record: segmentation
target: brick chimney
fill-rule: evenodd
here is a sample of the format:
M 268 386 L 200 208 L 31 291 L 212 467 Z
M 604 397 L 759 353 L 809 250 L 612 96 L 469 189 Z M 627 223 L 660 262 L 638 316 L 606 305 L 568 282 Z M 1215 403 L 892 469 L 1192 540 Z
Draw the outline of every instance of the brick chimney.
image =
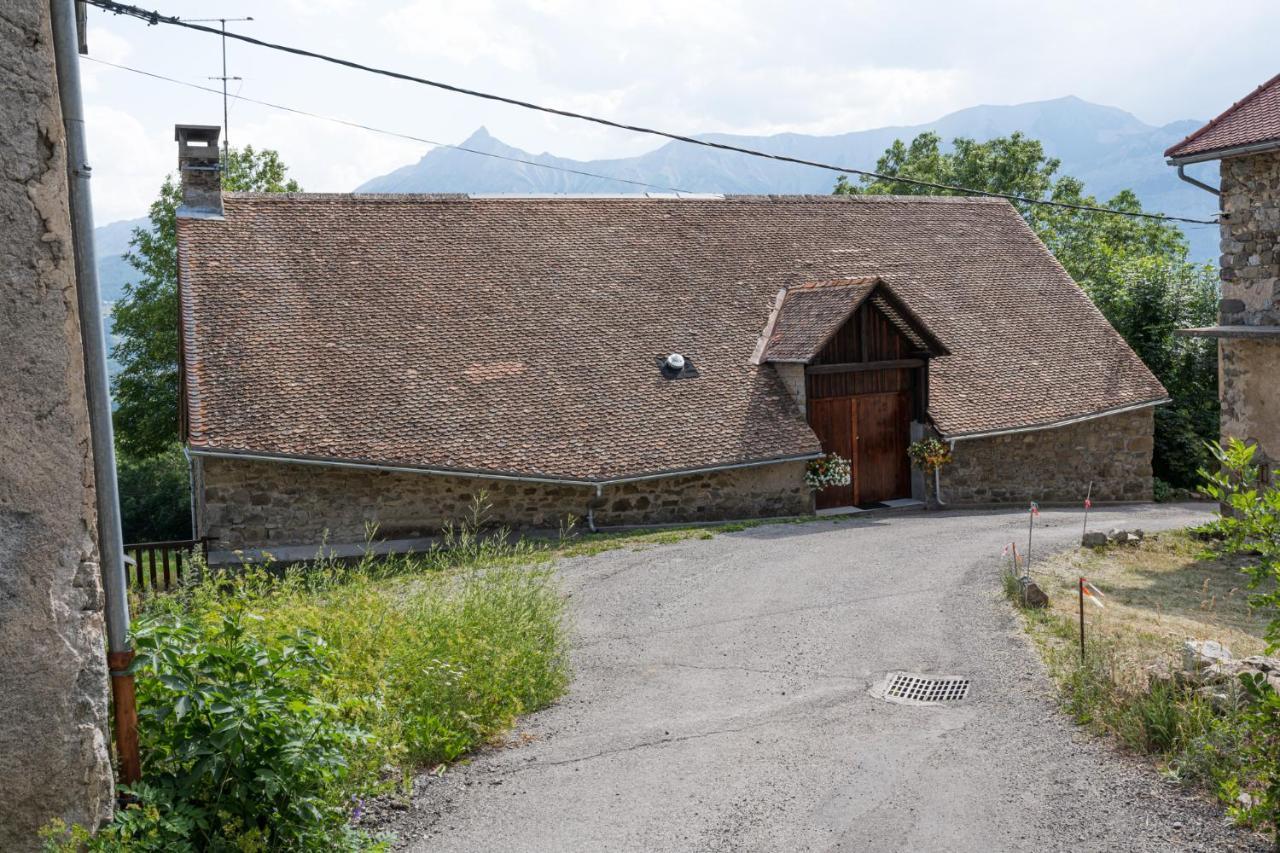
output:
M 219 144 L 220 126 L 184 125 L 175 125 L 175 139 L 178 143 L 178 156 L 182 196 L 177 216 L 192 218 L 224 218 L 221 194 L 221 166 Z

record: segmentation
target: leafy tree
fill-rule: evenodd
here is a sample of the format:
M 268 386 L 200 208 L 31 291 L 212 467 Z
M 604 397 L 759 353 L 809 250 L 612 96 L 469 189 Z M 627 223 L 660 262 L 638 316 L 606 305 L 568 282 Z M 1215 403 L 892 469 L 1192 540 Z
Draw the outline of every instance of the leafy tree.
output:
M 126 259 L 140 275 L 137 281 L 125 285 L 123 297 L 113 309 L 113 334 L 119 339 L 112 347 L 112 357 L 122 366 L 113 383 L 117 443 L 124 454 L 140 458 L 165 452 L 178 438 L 178 331 L 176 210 L 181 201 L 180 183 L 171 175 L 165 178 L 156 201 L 149 207 L 150 228 L 135 228 Z M 233 191 L 300 192 L 297 182 L 286 177 L 287 169 L 274 150 L 245 148 L 231 149 L 222 181 L 224 189 Z
M 1011 201 L 1014 206 L 1069 273 L 1169 391 L 1174 402 L 1157 410 L 1153 465 L 1156 476 L 1180 486 L 1194 486 L 1197 469 L 1207 461 L 1206 443 L 1218 436 L 1216 352 L 1211 342 L 1174 336 L 1176 328 L 1213 324 L 1217 315 L 1217 278 L 1211 267 L 1189 263 L 1185 238 L 1174 225 L 1157 220 Z M 1059 174 L 1060 161 L 1046 156 L 1041 143 L 1020 133 L 983 142 L 958 137 L 944 152 L 940 136 L 929 131 L 907 143 L 895 141 L 876 164 L 884 179 L 862 177 L 857 184 L 842 176 L 835 187 L 835 194 L 966 195 L 971 193 L 904 183 L 901 178 L 1081 206 L 1101 206 L 1137 213 L 1144 211 L 1137 197 L 1126 189 L 1104 203 L 1087 194 L 1080 180 Z
M 187 463 L 180 446 L 175 441 L 163 452 L 140 458 L 127 454 L 120 454 L 118 465 L 118 486 L 124 538 L 126 542 L 154 541 L 187 539 L 191 537 L 190 489 Z

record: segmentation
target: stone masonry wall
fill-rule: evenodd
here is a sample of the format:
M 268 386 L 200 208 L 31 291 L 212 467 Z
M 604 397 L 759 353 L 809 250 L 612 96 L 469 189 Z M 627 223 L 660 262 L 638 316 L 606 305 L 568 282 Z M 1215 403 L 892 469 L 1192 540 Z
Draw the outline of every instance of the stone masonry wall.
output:
M 1220 320 L 1223 325 L 1280 326 L 1280 151 L 1226 159 L 1221 162 L 1222 209 L 1227 215 L 1221 227 L 1221 265 L 1222 295 Z M 1223 339 L 1220 343 L 1221 429 L 1223 440 L 1233 437 L 1255 442 L 1259 447 L 1258 463 L 1266 469 L 1280 464 L 1280 337 L 1259 340 Z
M 1221 271 L 1222 287 L 1221 322 L 1225 325 L 1280 325 L 1280 151 L 1226 159 L 1221 162 L 1221 204 L 1226 217 L 1221 228 Z
M 570 515 L 583 525 L 589 504 L 594 506 L 597 525 L 626 525 L 796 515 L 812 512 L 811 492 L 803 485 L 803 461 L 606 486 L 599 500 L 593 487 L 479 479 L 290 463 L 205 457 L 199 459 L 202 494 L 196 503 L 200 534 L 214 536 L 216 550 L 318 544 L 326 534 L 334 544 L 363 542 L 367 523 L 377 523 L 379 539 L 402 539 L 434 535 L 447 523 L 466 519 L 474 497 L 483 491 L 490 503 L 490 521 L 516 528 L 556 528 Z
M 1072 503 L 1083 501 L 1091 479 L 1094 501 L 1148 501 L 1152 499 L 1153 408 L 1098 418 L 1061 428 L 960 441 L 956 442 L 953 463 L 942 470 L 942 498 L 950 504 L 982 504 L 1031 501 Z
M 5 85 L 0 104 L 0 366 L 0 567 L 0 851 L 39 850 L 37 829 L 53 817 L 93 827 L 110 815 L 113 783 L 107 748 L 107 680 L 92 471 L 67 193 L 66 153 L 56 86 L 47 0 L 8 0 L 0 5 L 0 65 Z

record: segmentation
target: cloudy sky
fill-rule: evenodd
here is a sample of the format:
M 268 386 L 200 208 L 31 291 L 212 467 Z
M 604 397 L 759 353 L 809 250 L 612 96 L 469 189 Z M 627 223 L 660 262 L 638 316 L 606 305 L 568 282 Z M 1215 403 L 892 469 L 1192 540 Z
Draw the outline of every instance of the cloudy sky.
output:
M 185 18 L 254 16 L 254 22 L 230 25 L 254 36 L 477 89 L 688 134 L 712 131 L 838 133 L 887 125 L 919 123 L 975 104 L 1010 104 L 1072 95 L 1126 109 L 1150 124 L 1212 116 L 1280 70 L 1273 43 L 1280 28 L 1280 5 L 1273 0 L 1232 0 L 1229 20 L 1213 4 L 1193 0 L 1007 0 L 846 0 L 842 2 L 771 2 L 767 0 L 651 0 L 618 4 L 596 0 L 203 0 L 146 0 L 145 6 Z M 531 151 L 581 158 L 628 156 L 656 147 L 657 140 L 427 89 L 228 41 L 232 93 L 445 142 L 460 142 L 481 125 L 503 141 Z M 86 61 L 82 61 L 98 224 L 143 215 L 175 157 L 174 123 L 222 124 L 221 97 Z M 422 156 L 423 145 L 233 100 L 230 117 L 231 142 L 277 148 L 307 191 L 342 191 Z M 215 37 L 89 10 L 90 57 L 212 87 L 220 70 L 220 44 Z

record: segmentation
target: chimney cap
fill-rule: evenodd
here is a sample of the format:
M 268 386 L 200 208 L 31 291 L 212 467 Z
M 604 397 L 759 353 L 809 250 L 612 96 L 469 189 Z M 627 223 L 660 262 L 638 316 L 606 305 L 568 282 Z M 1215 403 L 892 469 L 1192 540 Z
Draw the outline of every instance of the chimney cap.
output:
M 175 124 L 175 141 L 182 141 L 186 138 L 202 139 L 211 136 L 216 139 L 220 134 L 221 126 L 213 125 Z
M 187 163 L 211 163 L 220 160 L 219 147 L 218 143 L 221 130 L 219 126 L 177 124 L 175 128 L 175 139 L 179 144 L 179 158 L 180 166 Z

